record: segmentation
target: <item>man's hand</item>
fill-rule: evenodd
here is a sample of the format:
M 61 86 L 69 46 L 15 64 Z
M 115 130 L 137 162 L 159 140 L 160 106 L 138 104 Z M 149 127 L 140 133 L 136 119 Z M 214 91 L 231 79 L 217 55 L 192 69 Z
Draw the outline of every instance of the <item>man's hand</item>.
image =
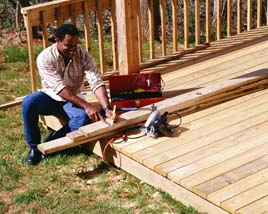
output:
M 98 108 L 92 105 L 88 104 L 84 109 L 86 112 L 91 121 L 94 122 L 101 120 L 104 120 L 104 118 L 102 117 Z
M 114 122 L 115 122 L 117 118 L 116 111 L 116 107 L 115 105 L 113 110 L 112 110 L 108 108 L 105 109 L 105 113 L 107 118 L 109 118 Z

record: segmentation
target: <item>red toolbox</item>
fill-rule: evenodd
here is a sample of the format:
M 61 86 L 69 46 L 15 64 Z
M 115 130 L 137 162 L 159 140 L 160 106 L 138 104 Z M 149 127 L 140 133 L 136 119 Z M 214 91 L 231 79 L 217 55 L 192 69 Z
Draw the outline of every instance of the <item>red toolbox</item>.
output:
M 159 101 L 163 100 L 162 91 L 162 81 L 160 73 L 154 72 L 150 73 L 136 73 L 125 75 L 116 75 L 110 76 L 109 81 L 110 94 L 111 98 L 111 102 L 112 106 L 116 105 L 117 108 L 124 110 L 129 110 L 142 107 Z

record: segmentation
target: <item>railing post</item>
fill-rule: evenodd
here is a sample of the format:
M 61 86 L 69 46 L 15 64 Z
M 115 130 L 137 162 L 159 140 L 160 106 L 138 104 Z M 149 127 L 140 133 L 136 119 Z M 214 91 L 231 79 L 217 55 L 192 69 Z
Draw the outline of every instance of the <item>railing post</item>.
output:
M 137 10 L 137 0 L 116 0 L 116 13 L 117 25 L 118 47 L 119 69 L 119 74 L 127 74 L 137 72 L 140 70 L 139 63 L 139 48 L 138 33 Z

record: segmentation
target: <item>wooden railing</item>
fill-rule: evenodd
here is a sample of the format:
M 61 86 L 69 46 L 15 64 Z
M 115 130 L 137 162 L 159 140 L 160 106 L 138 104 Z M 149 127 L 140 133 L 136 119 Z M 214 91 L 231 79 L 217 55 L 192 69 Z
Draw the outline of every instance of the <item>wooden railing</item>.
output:
M 258 0 L 254 6 L 252 0 L 247 0 L 247 2 L 226 0 L 226 4 L 223 5 L 223 0 L 217 0 L 213 2 L 209 0 L 202 1 L 198 0 L 159 0 L 159 4 L 161 23 L 161 41 L 157 47 L 154 35 L 155 29 L 154 12 L 155 0 L 148 0 L 149 39 L 146 41 L 143 36 L 144 27 L 141 23 L 142 19 L 139 0 L 59 0 L 28 7 L 22 9 L 27 33 L 27 37 L 29 52 L 32 87 L 33 91 L 37 90 L 36 81 L 36 77 L 32 31 L 32 26 L 41 26 L 42 30 L 43 46 L 45 49 L 49 44 L 49 35 L 48 26 L 53 25 L 58 26 L 64 22 L 70 22 L 76 25 L 78 18 L 83 20 L 85 48 L 91 53 L 91 42 L 89 16 L 90 12 L 96 12 L 96 16 L 98 31 L 98 39 L 100 70 L 101 74 L 107 72 L 105 56 L 103 25 L 103 10 L 110 10 L 111 34 L 111 41 L 113 64 L 113 70 L 119 70 L 120 73 L 126 73 L 139 72 L 140 67 L 151 66 L 164 57 L 166 61 L 177 53 L 182 53 L 196 50 L 205 44 L 241 33 L 243 31 L 249 31 L 254 28 L 258 28 L 268 23 L 267 18 L 268 14 L 263 13 L 263 4 L 262 0 Z M 144 47 L 145 41 L 149 43 L 149 57 L 145 58 L 145 51 Z M 171 24 L 172 32 L 171 39 L 167 37 L 167 26 Z M 216 10 L 216 25 L 214 26 L 212 22 L 212 10 Z M 225 5 L 227 12 L 226 20 L 222 19 L 223 9 Z M 167 11 L 171 11 L 171 22 L 168 18 Z M 194 32 L 190 32 L 190 25 L 194 25 Z M 178 23 L 178 16 L 183 21 Z M 205 14 L 205 17 L 201 17 L 200 14 Z M 183 16 L 177 12 L 182 11 Z M 156 51 L 160 47 L 160 53 Z M 178 39 L 183 36 L 182 40 Z
M 113 53 L 113 69 L 116 70 L 118 69 L 117 56 L 116 35 L 115 22 L 114 1 L 106 0 L 93 1 L 89 0 L 63 0 L 59 1 L 54 1 L 47 3 L 40 4 L 28 7 L 22 8 L 22 12 L 24 19 L 26 29 L 27 33 L 27 39 L 29 51 L 30 64 L 32 87 L 32 91 L 36 91 L 37 88 L 36 83 L 36 76 L 34 56 L 33 37 L 32 26 L 41 26 L 42 30 L 43 46 L 44 48 L 48 47 L 49 43 L 49 37 L 48 26 L 56 24 L 58 26 L 65 22 L 70 22 L 76 25 L 78 17 L 83 20 L 85 39 L 84 37 L 86 51 L 87 50 L 91 53 L 91 39 L 90 34 L 89 13 L 97 11 L 97 16 L 98 36 L 100 68 L 102 74 L 106 71 L 105 65 L 104 46 L 103 23 L 103 18 L 102 16 L 103 10 L 107 9 L 111 10 L 112 47 Z

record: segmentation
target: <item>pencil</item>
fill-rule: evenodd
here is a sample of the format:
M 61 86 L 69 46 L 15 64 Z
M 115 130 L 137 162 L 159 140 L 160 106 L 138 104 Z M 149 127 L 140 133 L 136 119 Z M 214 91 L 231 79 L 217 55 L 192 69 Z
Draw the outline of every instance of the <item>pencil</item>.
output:
M 112 119 L 111 117 L 112 121 L 112 125 L 113 124 L 116 116 L 116 105 L 114 105 L 113 108 Z

